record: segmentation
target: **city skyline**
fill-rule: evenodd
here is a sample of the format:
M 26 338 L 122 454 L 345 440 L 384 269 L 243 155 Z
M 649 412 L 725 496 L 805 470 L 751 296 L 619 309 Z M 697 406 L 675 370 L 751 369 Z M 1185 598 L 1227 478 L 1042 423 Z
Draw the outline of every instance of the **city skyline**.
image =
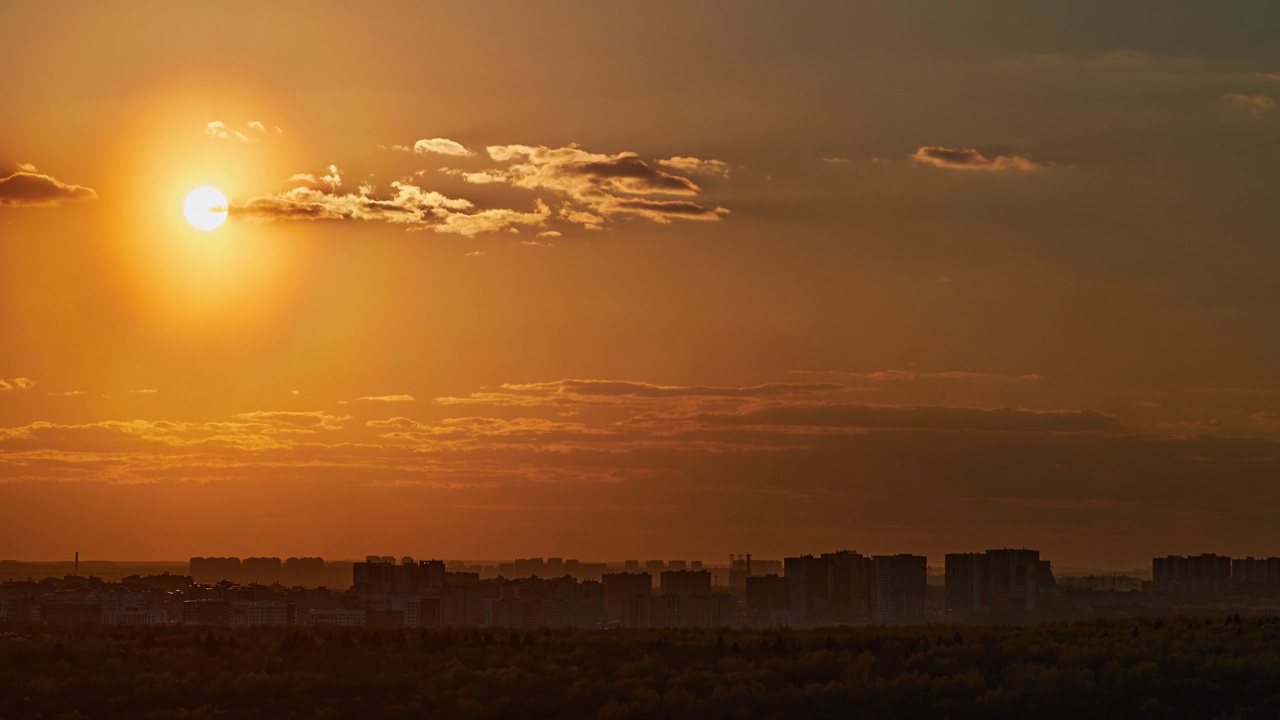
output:
M 1036 548 L 1062 566 L 1129 570 L 1163 554 L 1271 555 L 1280 507 L 1280 268 L 1271 207 L 1280 181 L 1280 56 L 1269 29 L 1280 23 L 1277 3 L 1245 0 L 1228 9 L 1186 2 L 910 2 L 542 3 L 222 3 L 218 9 L 125 0 L 108 4 L 5 3 L 0 12 L 0 158 L 0 559 L 113 558 L 148 561 L 209 554 L 362 558 L 370 548 L 449 557 L 719 557 L 746 551 L 779 558 L 822 547 L 931 557 L 1004 545 Z

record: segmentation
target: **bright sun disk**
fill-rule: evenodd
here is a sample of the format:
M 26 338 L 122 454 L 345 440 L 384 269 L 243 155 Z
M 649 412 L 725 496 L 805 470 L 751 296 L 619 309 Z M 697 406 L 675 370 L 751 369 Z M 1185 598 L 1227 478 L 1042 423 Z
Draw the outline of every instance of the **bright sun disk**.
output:
M 221 226 L 226 220 L 228 212 L 228 202 L 226 197 L 219 189 L 209 186 L 203 186 L 194 189 L 188 194 L 184 202 L 183 211 L 187 220 L 193 227 L 205 231 L 211 231 Z

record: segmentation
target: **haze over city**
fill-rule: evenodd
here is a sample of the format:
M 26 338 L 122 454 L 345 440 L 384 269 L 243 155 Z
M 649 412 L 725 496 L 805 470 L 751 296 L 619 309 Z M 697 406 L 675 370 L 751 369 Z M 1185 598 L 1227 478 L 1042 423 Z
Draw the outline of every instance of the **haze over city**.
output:
M 696 557 L 723 564 L 730 552 L 777 558 L 839 550 L 926 555 L 1033 547 L 1059 566 L 1131 570 L 1166 555 L 1280 556 L 1280 292 L 1273 206 L 1280 176 L 1280 65 L 1276 3 L 1092 2 L 537 3 L 269 4 L 230 1 L 210 7 L 183 3 L 5 3 L 0 13 L 0 367 L 0 560 L 173 560 L 220 555 L 359 559 L 371 553 L 454 559 Z

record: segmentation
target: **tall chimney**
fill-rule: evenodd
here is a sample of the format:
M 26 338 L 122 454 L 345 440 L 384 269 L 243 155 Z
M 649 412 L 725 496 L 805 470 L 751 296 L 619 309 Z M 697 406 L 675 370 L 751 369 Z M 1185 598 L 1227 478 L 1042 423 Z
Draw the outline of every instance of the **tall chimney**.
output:
M 75 553 L 74 572 L 74 576 L 79 577 L 79 569 L 78 571 L 79 563 L 79 553 L 77 550 Z

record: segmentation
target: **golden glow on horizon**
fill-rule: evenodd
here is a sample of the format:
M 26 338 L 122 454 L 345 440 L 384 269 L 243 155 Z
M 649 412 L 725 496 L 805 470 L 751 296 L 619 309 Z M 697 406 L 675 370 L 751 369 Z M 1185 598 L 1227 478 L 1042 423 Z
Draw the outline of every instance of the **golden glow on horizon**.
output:
M 184 200 L 183 211 L 188 222 L 195 228 L 206 231 L 210 231 L 218 228 L 226 221 L 228 210 L 228 204 L 226 196 L 219 190 L 210 186 L 202 186 L 191 191 Z

